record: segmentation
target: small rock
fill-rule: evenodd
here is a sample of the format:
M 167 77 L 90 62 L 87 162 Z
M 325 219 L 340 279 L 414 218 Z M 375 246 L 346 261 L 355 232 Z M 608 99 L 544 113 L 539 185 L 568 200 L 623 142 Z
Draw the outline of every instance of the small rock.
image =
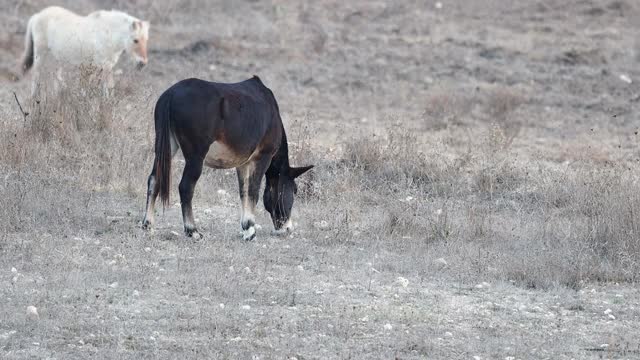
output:
M 443 7 L 443 6 L 442 2 L 436 2 L 435 4 L 435 8 L 438 9 L 442 9 Z
M 223 189 L 219 189 L 218 191 L 217 189 L 217 193 L 220 195 L 226 195 L 227 193 L 227 191 Z
M 109 285 L 110 288 L 114 288 L 114 289 L 118 287 L 119 286 L 118 282 L 115 282 Z
M 302 265 L 298 265 L 297 268 L 299 271 L 304 271 L 304 267 Z
M 360 319 L 360 321 L 365 322 L 367 322 L 369 320 L 368 316 L 364 316 L 364 317 Z
M 209 66 L 209 70 L 211 71 L 215 71 L 217 67 L 215 66 L 217 65 L 212 64 L 210 65 Z
M 445 332 L 445 337 L 453 337 L 453 334 L 450 332 Z
M 329 224 L 327 221 L 323 220 L 317 222 L 315 222 L 314 225 L 317 228 L 321 230 L 325 230 L 329 228 Z
M 250 268 L 249 267 L 245 267 L 244 270 L 246 274 L 250 274 L 252 272 Z
M 135 290 L 133 292 L 133 296 L 135 297 L 139 297 L 140 295 L 139 291 Z
M 144 250 L 146 252 L 150 252 L 151 250 L 151 248 L 149 247 L 145 247 Z
M 36 320 L 39 319 L 39 316 L 37 308 L 34 306 L 28 306 L 26 309 L 27 313 L 27 317 L 32 320 Z
M 17 273 L 17 269 L 14 267 L 12 267 L 11 270 L 12 273 Z
M 224 303 L 220 303 L 219 306 L 222 310 L 223 309 L 225 308 L 225 304 Z
M 630 84 L 632 83 L 632 79 L 627 75 L 625 74 L 621 74 L 620 76 L 619 74 L 619 79 L 624 82 L 628 84 Z
M 251 309 L 250 305 L 243 305 L 242 308 L 244 310 L 249 310 Z
M 409 280 L 403 277 L 398 277 L 395 281 L 403 287 L 406 288 L 409 284 Z
M 608 308 L 608 310 L 607 308 L 604 312 L 605 315 L 611 314 L 612 312 L 612 310 Z
M 610 314 L 609 313 L 608 318 L 611 320 L 615 320 L 616 318 L 614 315 Z
M 388 324 L 384 325 L 384 329 L 388 330 L 392 330 L 393 326 L 391 324 L 387 323 Z

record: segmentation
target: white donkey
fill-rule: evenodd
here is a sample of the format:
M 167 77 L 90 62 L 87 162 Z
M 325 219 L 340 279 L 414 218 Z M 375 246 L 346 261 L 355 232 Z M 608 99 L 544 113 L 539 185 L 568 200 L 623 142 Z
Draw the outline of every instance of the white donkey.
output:
M 149 23 L 136 18 L 122 12 L 99 10 L 86 16 L 80 16 L 70 11 L 60 7 L 52 6 L 44 9 L 30 18 L 27 27 L 25 43 L 25 50 L 21 64 L 23 73 L 34 67 L 33 86 L 32 91 L 35 92 L 40 80 L 39 68 L 54 60 L 63 65 L 87 65 L 96 67 L 104 77 L 106 91 L 113 86 L 113 79 L 111 71 L 123 52 L 130 53 L 140 69 L 147 64 L 147 46 L 149 27 Z M 61 72 L 58 68 L 58 77 L 61 81 Z

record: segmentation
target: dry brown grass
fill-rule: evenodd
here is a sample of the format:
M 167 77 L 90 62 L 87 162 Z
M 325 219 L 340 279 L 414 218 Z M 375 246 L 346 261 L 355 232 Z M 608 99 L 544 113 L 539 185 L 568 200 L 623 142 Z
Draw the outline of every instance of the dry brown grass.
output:
M 473 280 L 490 277 L 514 282 L 530 288 L 547 288 L 561 286 L 577 289 L 592 281 L 637 282 L 640 268 L 640 254 L 634 215 L 640 203 L 633 190 L 636 176 L 635 172 L 617 167 L 601 169 L 593 164 L 576 164 L 562 171 L 539 164 L 523 166 L 509 150 L 509 139 L 496 126 L 476 152 L 463 153 L 459 159 L 449 162 L 442 157 L 417 153 L 412 146 L 417 141 L 411 135 L 391 133 L 387 141 L 368 138 L 355 139 L 348 144 L 340 161 L 321 163 L 313 181 L 321 183 L 322 192 L 303 206 L 314 208 L 310 217 L 326 220 L 335 230 L 328 236 L 338 243 L 348 241 L 350 237 L 375 239 L 394 251 L 405 252 L 408 246 L 428 258 L 434 247 L 439 248 Z

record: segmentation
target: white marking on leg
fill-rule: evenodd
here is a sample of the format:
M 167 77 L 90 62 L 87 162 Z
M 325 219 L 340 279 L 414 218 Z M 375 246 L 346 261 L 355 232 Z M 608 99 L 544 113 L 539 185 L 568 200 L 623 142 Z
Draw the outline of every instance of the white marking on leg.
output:
M 155 209 L 154 211 L 155 205 L 155 198 L 151 196 L 150 197 L 149 202 L 148 202 L 145 215 L 144 222 L 147 223 L 147 226 L 150 227 L 155 223 L 155 213 L 154 215 Z
M 172 159 L 175 155 L 179 147 L 178 143 L 173 132 L 170 132 L 170 136 L 169 136 L 171 152 L 171 157 Z
M 255 218 L 253 206 L 249 195 L 250 179 L 250 175 L 252 171 L 252 165 L 248 165 L 242 170 L 243 181 L 243 185 L 242 192 L 243 196 L 242 201 L 242 209 L 241 224 L 244 228 L 244 224 L 250 224 L 250 226 L 242 232 L 244 240 L 250 240 L 254 237 L 256 233 L 255 224 Z
M 288 219 L 285 223 L 281 228 L 277 230 L 273 230 L 273 234 L 279 236 L 286 235 L 293 231 L 293 225 L 291 219 Z
M 294 231 L 293 230 L 293 224 L 291 219 L 288 219 L 286 223 L 284 224 L 283 229 L 288 232 Z
M 243 236 L 243 240 L 247 241 L 248 240 L 252 240 L 255 235 L 256 231 L 254 226 L 252 226 L 247 229 L 248 230 L 243 230 L 242 234 Z

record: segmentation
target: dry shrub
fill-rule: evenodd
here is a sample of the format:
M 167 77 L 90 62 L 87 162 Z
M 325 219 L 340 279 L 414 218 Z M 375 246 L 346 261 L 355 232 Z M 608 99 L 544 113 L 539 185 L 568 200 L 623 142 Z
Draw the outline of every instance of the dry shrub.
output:
M 119 88 L 113 89 L 110 96 L 105 96 L 101 78 L 89 68 L 80 68 L 78 79 L 66 81 L 61 87 L 49 79 L 43 81 L 33 100 L 26 120 L 16 119 L 1 130 L 0 163 L 5 182 L 1 196 L 6 202 L 5 211 L 0 215 L 11 231 L 19 231 L 32 227 L 43 228 L 47 231 L 65 231 L 63 224 L 67 222 L 80 222 L 87 217 L 82 211 L 95 192 L 105 190 L 120 190 L 133 195 L 145 185 L 145 176 L 152 152 L 146 136 L 147 124 L 151 119 L 149 97 L 143 93 L 125 97 L 120 94 Z M 146 122 L 132 123 L 132 119 L 147 118 Z M 49 219 L 65 219 L 53 223 Z
M 485 104 L 485 111 L 491 123 L 500 128 L 502 133 L 505 138 L 505 146 L 509 147 L 520 132 L 523 124 L 514 117 L 515 112 L 525 101 L 524 96 L 512 89 L 499 87 L 490 91 Z
M 359 139 L 351 142 L 341 160 L 318 173 L 316 180 L 323 182 L 322 195 L 309 201 L 325 220 L 340 222 L 338 214 L 349 213 L 349 231 L 322 234 L 337 243 L 344 243 L 359 233 L 390 250 L 402 253 L 409 251 L 415 259 L 434 257 L 434 249 L 455 264 L 459 274 L 484 281 L 489 277 L 512 281 L 524 287 L 544 289 L 554 287 L 580 288 L 587 281 L 637 282 L 640 271 L 640 244 L 637 214 L 640 204 L 640 197 L 634 192 L 639 176 L 632 171 L 618 166 L 587 163 L 562 170 L 542 163 L 526 164 L 526 169 L 510 151 L 511 142 L 500 126 L 495 125 L 481 146 L 471 149 L 468 156 L 450 164 L 443 158 L 416 156 L 415 137 L 391 135 L 388 141 Z
M 516 160 L 510 151 L 512 140 L 504 131 L 502 127 L 494 125 L 491 129 L 486 139 L 480 146 L 480 151 L 475 157 L 474 162 L 479 166 L 473 170 L 473 179 L 474 189 L 479 193 L 492 199 L 496 193 L 506 193 L 514 191 L 522 181 L 524 177 L 516 165 Z
M 451 125 L 458 125 L 462 124 L 462 117 L 467 114 L 473 109 L 474 99 L 469 97 L 465 97 L 461 95 L 455 90 L 440 90 L 428 97 L 425 102 L 425 110 L 423 115 L 425 126 L 427 130 L 441 130 L 445 129 Z
M 107 80 L 107 75 L 100 69 L 93 66 L 84 65 L 79 67 L 65 70 L 65 78 L 61 81 L 56 78 L 55 72 L 50 73 L 54 75 L 43 77 L 38 86 L 38 90 L 32 100 L 31 105 L 31 113 L 29 124 L 30 130 L 44 141 L 48 141 L 54 138 L 67 142 L 79 141 L 77 134 L 84 132 L 101 132 L 114 130 L 115 112 L 123 98 L 114 93 L 116 89 L 107 89 L 104 84 Z M 111 95 L 107 95 L 108 91 Z
M 510 248 L 511 257 L 505 260 L 506 276 L 528 287 L 543 288 L 560 285 L 576 289 L 589 281 L 637 282 L 640 269 L 640 240 L 638 230 L 637 212 L 640 207 L 640 198 L 634 190 L 638 175 L 619 167 L 600 168 L 592 163 L 582 167 L 559 173 L 547 172 L 540 174 L 547 179 L 535 179 L 541 196 L 531 208 L 535 209 L 521 225 L 521 237 L 513 240 Z M 558 193 L 562 194 L 563 201 L 558 202 Z M 558 181 L 547 181 L 551 176 Z
M 431 192 L 441 195 L 457 190 L 460 178 L 458 175 L 465 163 L 464 159 L 449 163 L 445 157 L 438 154 L 426 154 L 420 150 L 418 140 L 415 134 L 403 131 L 391 130 L 387 141 L 374 138 L 370 139 L 364 138 L 354 139 L 347 144 L 340 164 L 344 167 L 357 170 L 365 187 L 374 191 L 405 193 L 418 189 L 427 189 Z

